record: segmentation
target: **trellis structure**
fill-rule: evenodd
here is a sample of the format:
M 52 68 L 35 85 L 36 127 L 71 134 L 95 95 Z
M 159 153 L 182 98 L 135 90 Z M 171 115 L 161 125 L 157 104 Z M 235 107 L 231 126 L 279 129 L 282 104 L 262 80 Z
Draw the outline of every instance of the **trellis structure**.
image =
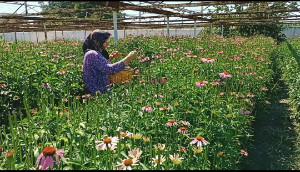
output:
M 291 13 L 300 11 L 299 5 L 294 9 L 282 8 L 284 9 L 271 9 L 267 7 L 258 11 L 247 11 L 220 13 L 216 14 L 216 12 L 204 12 L 203 7 L 208 7 L 216 5 L 242 4 L 261 3 L 271 3 L 275 1 L 203 1 L 199 3 L 194 3 L 191 0 L 189 3 L 177 4 L 163 4 L 163 1 L 140 1 L 139 5 L 136 5 L 130 2 L 118 1 L 73 1 L 79 3 L 88 3 L 103 6 L 100 8 L 74 9 L 67 8 L 57 9 L 47 12 L 28 13 L 26 9 L 26 14 L 13 14 L 0 16 L 0 19 L 13 20 L 16 22 L 10 22 L 2 23 L 0 27 L 0 31 L 7 32 L 49 31 L 80 30 L 87 30 L 100 29 L 109 30 L 114 29 L 115 39 L 117 39 L 117 30 L 130 29 L 134 28 L 143 29 L 167 28 L 167 33 L 169 33 L 169 28 L 181 28 L 194 27 L 194 34 L 196 34 L 196 27 L 220 26 L 227 25 L 232 26 L 250 24 L 300 24 L 300 15 L 289 15 L 269 16 L 270 13 L 281 13 L 286 12 Z M 50 17 L 46 15 L 53 14 L 88 12 L 101 12 L 106 11 L 111 9 L 113 12 L 113 19 L 88 19 L 68 17 Z M 152 13 L 159 14 L 159 16 L 135 17 L 124 14 L 117 14 L 117 10 L 134 10 L 146 13 Z M 236 15 L 242 15 L 244 14 L 261 14 L 262 17 L 241 17 Z M 185 7 L 201 7 L 201 11 L 198 12 L 185 9 Z M 179 17 L 183 20 L 169 20 L 170 17 Z M 168 19 L 163 21 L 154 21 L 153 19 L 157 19 L 159 18 Z M 174 12 L 165 10 L 162 8 L 166 8 L 174 10 Z M 56 24 L 59 22 L 67 22 L 70 24 Z M 150 21 L 141 21 L 145 19 L 151 19 Z M 123 21 L 125 20 L 132 20 L 131 22 Z M 0 3 L 5 3 L 5 1 L 0 1 Z M 181 22 L 180 24 L 176 24 L 175 22 Z M 186 23 L 189 21 L 194 23 Z M 160 23 L 164 21 L 164 25 Z M 19 5 L 25 5 L 20 3 L 19 3 Z M 133 21 L 138 19 L 139 21 Z M 47 22 L 51 24 L 45 24 Z

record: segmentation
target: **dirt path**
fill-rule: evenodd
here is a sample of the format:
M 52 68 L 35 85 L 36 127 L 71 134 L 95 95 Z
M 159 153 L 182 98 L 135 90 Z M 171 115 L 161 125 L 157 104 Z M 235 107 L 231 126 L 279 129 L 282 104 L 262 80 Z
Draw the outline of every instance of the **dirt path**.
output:
M 292 165 L 296 158 L 295 143 L 297 138 L 295 132 L 296 128 L 293 124 L 293 120 L 291 118 L 291 113 L 288 108 L 288 92 L 286 87 L 282 81 L 280 81 L 279 88 L 276 92 L 273 92 L 271 99 L 271 106 L 267 113 L 262 111 L 257 112 L 253 127 L 254 127 L 254 141 L 253 146 L 248 151 L 249 154 L 246 162 L 245 163 L 245 170 L 291 170 L 295 168 Z

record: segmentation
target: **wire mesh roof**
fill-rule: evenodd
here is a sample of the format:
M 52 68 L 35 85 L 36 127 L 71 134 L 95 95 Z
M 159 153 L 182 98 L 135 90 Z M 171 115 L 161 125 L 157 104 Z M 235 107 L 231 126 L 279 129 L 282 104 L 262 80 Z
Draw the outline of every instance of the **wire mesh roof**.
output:
M 40 12 L 36 10 L 33 12 L 28 12 L 28 8 L 32 11 L 38 7 L 46 7 L 39 5 L 29 5 L 29 2 L 23 1 L 0 1 L 1 8 L 8 4 L 22 7 L 26 6 L 26 9 L 21 14 L 11 13 L 0 13 L 0 22 L 2 21 L 0 28 L 3 32 L 37 31 L 52 30 L 83 30 L 102 29 L 109 30 L 113 29 L 113 19 L 91 18 L 76 18 L 75 14 L 81 13 L 98 13 L 112 15 L 106 11 L 119 11 L 117 19 L 117 29 L 141 29 L 145 28 L 149 29 L 162 28 L 170 27 L 168 28 L 179 28 L 217 26 L 226 25 L 232 26 L 250 24 L 300 24 L 299 1 L 70 1 L 75 3 L 90 4 L 95 6 L 100 5 L 101 7 L 88 8 L 84 9 L 64 8 L 56 8 L 46 11 Z M 297 6 L 293 8 L 285 7 L 275 9 L 270 6 L 275 2 L 280 2 L 289 3 L 296 2 Z M 217 11 L 220 5 L 227 5 L 229 10 Z M 74 14 L 73 17 L 60 17 L 56 14 Z M 229 6 L 239 5 L 242 10 L 237 11 Z M 251 9 L 251 5 L 260 3 L 259 9 Z

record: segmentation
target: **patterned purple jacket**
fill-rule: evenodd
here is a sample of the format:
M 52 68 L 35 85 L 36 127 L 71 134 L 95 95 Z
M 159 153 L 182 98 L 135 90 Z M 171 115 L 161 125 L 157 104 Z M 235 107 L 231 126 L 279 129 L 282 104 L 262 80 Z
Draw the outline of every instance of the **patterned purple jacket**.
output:
M 87 89 L 92 93 L 96 93 L 96 91 L 100 91 L 101 94 L 107 93 L 107 87 L 110 83 L 108 77 L 109 74 L 115 74 L 121 71 L 125 68 L 125 64 L 122 60 L 113 64 L 112 64 L 104 57 L 102 55 L 99 51 L 91 50 L 85 54 L 83 64 L 83 80 L 85 84 L 86 89 Z

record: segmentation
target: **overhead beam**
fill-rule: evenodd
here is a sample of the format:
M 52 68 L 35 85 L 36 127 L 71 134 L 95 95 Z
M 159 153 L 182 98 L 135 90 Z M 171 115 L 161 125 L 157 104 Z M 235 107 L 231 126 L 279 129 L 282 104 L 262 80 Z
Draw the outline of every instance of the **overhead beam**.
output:
M 25 4 L 20 4 L 19 8 L 15 11 L 14 11 L 13 15 L 14 14 Z
M 224 15 L 246 14 L 250 14 L 267 13 L 265 14 L 272 13 L 291 12 L 299 12 L 300 8 L 295 8 L 293 9 L 271 9 L 273 10 L 268 9 L 263 11 L 244 11 L 238 12 L 222 13 L 218 13 L 216 14 L 215 12 L 209 13 L 202 13 L 188 14 L 184 14 L 168 12 L 163 12 L 161 11 L 157 13 L 157 11 L 155 10 L 149 9 L 148 10 L 143 12 L 148 12 L 153 13 L 162 14 L 169 17 L 182 17 L 186 18 L 195 19 L 195 17 L 197 17 L 196 19 L 200 20 L 204 20 L 207 19 L 202 17 L 205 16 L 211 16 L 215 15 L 219 16 Z M 60 9 L 54 12 L 48 12 L 32 13 L 28 13 L 27 17 L 28 16 L 33 16 L 32 18 L 34 18 L 34 16 L 51 14 L 76 13 L 74 12 L 94 12 L 105 11 L 105 10 L 97 8 L 88 8 L 86 9 Z M 0 16 L 0 18 L 5 19 L 9 19 L 20 18 L 26 16 L 25 14 L 12 14 L 10 15 Z M 128 20 L 133 19 L 137 19 L 156 18 L 161 18 L 165 16 L 149 16 L 147 17 L 135 17 L 127 18 Z M 31 17 L 28 17 L 28 19 L 31 19 Z
M 264 2 L 275 2 L 273 1 L 213 1 L 211 2 L 190 3 L 174 4 L 155 5 L 145 6 L 139 6 L 131 4 L 126 3 L 122 3 L 122 6 L 113 6 L 119 10 L 139 10 L 150 9 L 165 8 L 169 8 L 188 7 L 196 7 L 201 6 L 218 5 L 237 4 L 257 3 Z M 111 7 L 109 3 L 106 2 L 112 2 L 110 1 L 100 1 L 102 2 L 96 1 L 76 1 L 79 2 L 89 4 L 97 4 L 102 5 L 107 4 L 107 7 Z M 147 2 L 146 0 L 145 2 Z

